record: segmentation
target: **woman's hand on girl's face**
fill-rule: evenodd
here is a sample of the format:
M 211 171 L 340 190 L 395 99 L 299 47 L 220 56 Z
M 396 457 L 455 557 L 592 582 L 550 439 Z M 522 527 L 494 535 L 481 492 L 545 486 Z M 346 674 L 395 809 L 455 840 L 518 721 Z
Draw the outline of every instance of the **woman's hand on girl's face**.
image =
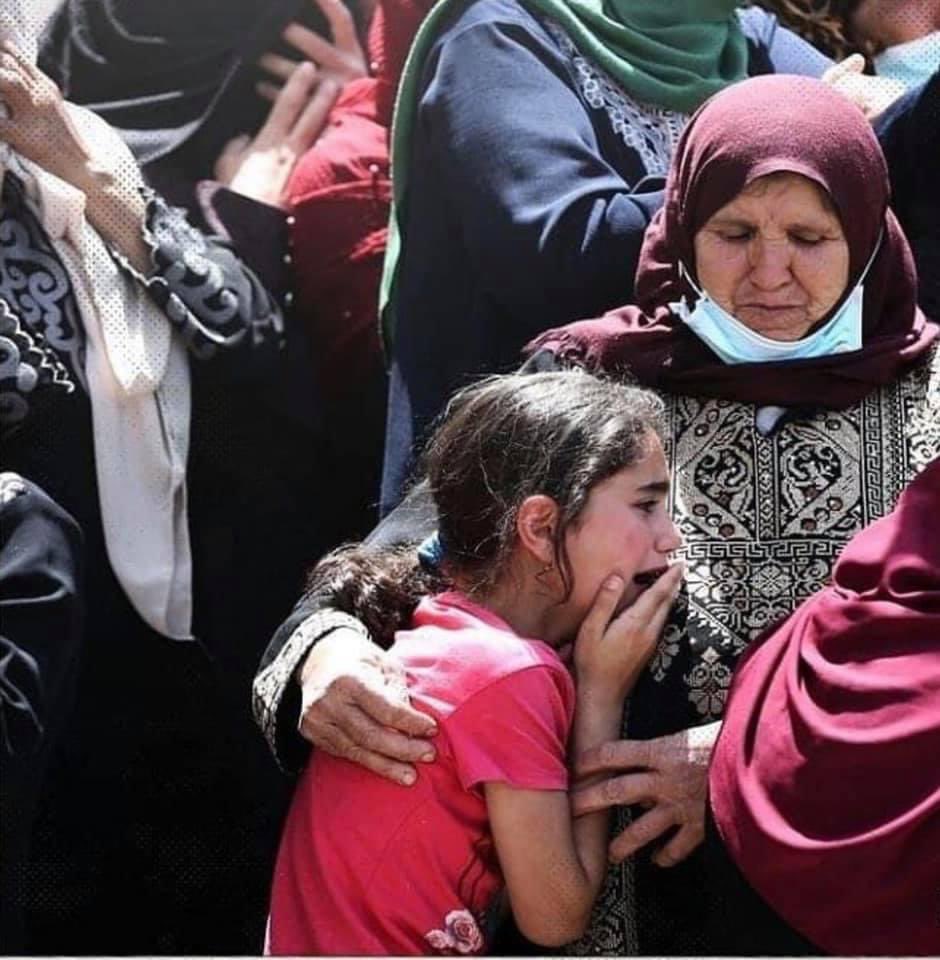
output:
M 680 587 L 684 571 L 684 564 L 674 563 L 630 606 L 614 617 L 617 606 L 622 599 L 625 583 L 619 575 L 612 575 L 605 580 L 579 630 L 574 649 L 575 670 L 580 692 L 587 686 L 600 697 L 621 699 L 629 693 L 639 674 L 655 650 L 661 633 Z

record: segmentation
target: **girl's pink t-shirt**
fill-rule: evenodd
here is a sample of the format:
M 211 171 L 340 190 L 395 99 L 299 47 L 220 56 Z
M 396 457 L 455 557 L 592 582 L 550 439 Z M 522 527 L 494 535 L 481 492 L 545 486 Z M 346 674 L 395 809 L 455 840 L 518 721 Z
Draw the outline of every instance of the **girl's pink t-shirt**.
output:
M 439 726 L 434 764 L 419 764 L 417 784 L 402 787 L 349 762 L 316 750 L 297 787 L 284 828 L 273 881 L 268 950 L 273 954 L 463 954 L 481 952 L 487 947 L 491 909 L 503 883 L 489 828 L 483 785 L 495 781 L 526 789 L 567 790 L 566 745 L 576 700 L 571 676 L 549 645 L 517 636 L 504 621 L 454 591 L 421 601 L 409 630 L 398 633 L 392 650 L 405 666 L 413 706 L 434 716 Z

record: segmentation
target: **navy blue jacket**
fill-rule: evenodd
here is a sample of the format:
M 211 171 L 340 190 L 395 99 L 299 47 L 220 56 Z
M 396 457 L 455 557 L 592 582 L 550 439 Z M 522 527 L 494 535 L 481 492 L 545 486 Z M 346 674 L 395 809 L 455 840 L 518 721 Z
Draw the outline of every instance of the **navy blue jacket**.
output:
M 527 340 L 548 327 L 599 314 L 632 300 L 634 275 L 645 227 L 662 202 L 662 179 L 648 178 L 639 156 L 614 129 L 606 111 L 588 105 L 568 61 L 542 22 L 514 0 L 469 0 L 442 29 L 426 60 L 411 155 L 405 235 L 393 305 L 396 321 L 382 497 L 383 513 L 396 504 L 411 471 L 413 449 L 454 390 L 480 373 L 513 369 Z M 785 72 L 820 75 L 831 62 L 758 8 L 739 13 L 749 46 L 749 73 Z

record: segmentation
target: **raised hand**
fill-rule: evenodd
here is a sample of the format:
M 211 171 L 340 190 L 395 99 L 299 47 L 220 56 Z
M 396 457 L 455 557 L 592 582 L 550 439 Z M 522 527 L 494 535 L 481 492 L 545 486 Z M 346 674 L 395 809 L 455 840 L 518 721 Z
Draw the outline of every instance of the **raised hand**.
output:
M 332 36 L 332 43 L 299 23 L 290 23 L 282 34 L 284 41 L 298 51 L 302 58 L 315 66 L 318 78 L 331 78 L 341 85 L 369 74 L 366 58 L 359 40 L 354 19 L 348 7 L 340 0 L 313 0 L 327 18 Z M 259 65 L 276 79 L 277 83 L 260 83 L 257 91 L 271 101 L 276 99 L 280 83 L 286 83 L 298 67 L 299 62 L 273 53 L 267 53 L 260 58 Z
M 821 79 L 858 106 L 869 120 L 875 118 L 901 95 L 906 91 L 902 82 L 889 78 L 863 74 L 865 64 L 864 56 L 858 54 L 853 54 L 826 70 Z
M 239 136 L 228 143 L 217 160 L 215 173 L 218 180 L 236 192 L 273 206 L 283 206 L 286 185 L 297 162 L 316 140 L 325 126 L 331 109 L 341 89 L 339 82 L 331 77 L 320 77 L 312 64 L 305 62 L 297 65 L 282 88 L 277 92 L 272 109 L 265 123 L 254 138 Z

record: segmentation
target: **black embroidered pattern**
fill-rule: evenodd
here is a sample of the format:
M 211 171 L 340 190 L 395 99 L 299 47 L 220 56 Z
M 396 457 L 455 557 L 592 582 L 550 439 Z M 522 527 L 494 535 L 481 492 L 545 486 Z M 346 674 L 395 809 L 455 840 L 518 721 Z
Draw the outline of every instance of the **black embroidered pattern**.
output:
M 110 252 L 117 263 L 147 289 L 149 295 L 181 334 L 189 351 L 199 359 L 210 360 L 222 351 L 242 348 L 248 351 L 277 352 L 283 345 L 284 323 L 280 308 L 254 275 L 246 269 L 229 247 L 217 240 L 209 240 L 188 223 L 184 209 L 171 207 L 149 188 L 141 188 L 147 203 L 144 238 L 151 252 L 154 274 L 145 278 L 116 250 Z
M 282 311 L 258 280 L 224 244 L 208 239 L 188 224 L 184 210 L 170 207 L 149 188 L 141 188 L 148 205 L 142 234 L 151 252 L 155 273 L 149 277 L 142 276 L 119 251 L 109 250 L 119 267 L 144 289 L 178 331 L 192 354 L 200 360 L 233 353 L 252 375 L 267 369 L 266 359 L 276 357 L 285 342 Z M 73 390 L 76 383 L 87 391 L 85 372 L 85 335 L 70 277 L 36 215 L 30 208 L 23 183 L 9 171 L 4 172 L 0 216 L 0 302 L 4 303 L 0 336 L 0 418 L 4 432 L 22 423 L 29 411 L 28 394 L 42 385 Z
M 29 411 L 28 396 L 38 388 L 51 387 L 70 394 L 74 389 L 74 384 L 54 352 L 45 345 L 40 335 L 28 331 L 6 302 L 0 298 L 0 431 L 5 437 L 22 423 Z
M 653 737 L 721 718 L 735 663 L 746 645 L 828 581 L 833 563 L 848 540 L 860 529 L 890 512 L 903 489 L 940 451 L 940 350 L 929 358 L 896 382 L 844 411 L 824 411 L 786 424 L 766 438 L 756 428 L 754 406 L 721 400 L 667 397 L 666 454 L 677 483 L 672 506 L 685 540 L 686 584 L 655 654 L 630 703 L 624 737 Z M 657 925 L 695 926 L 682 912 L 697 901 L 699 877 L 670 885 L 667 903 L 662 892 L 652 902 L 646 883 L 650 870 L 641 859 L 612 867 L 587 934 L 572 947 L 577 954 L 623 954 L 657 952 L 657 945 L 645 943 L 637 922 L 655 916 Z M 701 947 L 691 943 L 670 952 L 697 952 Z M 617 811 L 618 831 L 626 825 L 627 811 Z
M 3 178 L 2 205 L 0 212 L 0 299 L 5 300 L 13 314 L 21 320 L 24 327 L 55 353 L 68 370 L 70 378 L 85 387 L 85 344 L 84 331 L 68 274 L 40 223 L 27 204 L 22 182 L 8 170 Z

